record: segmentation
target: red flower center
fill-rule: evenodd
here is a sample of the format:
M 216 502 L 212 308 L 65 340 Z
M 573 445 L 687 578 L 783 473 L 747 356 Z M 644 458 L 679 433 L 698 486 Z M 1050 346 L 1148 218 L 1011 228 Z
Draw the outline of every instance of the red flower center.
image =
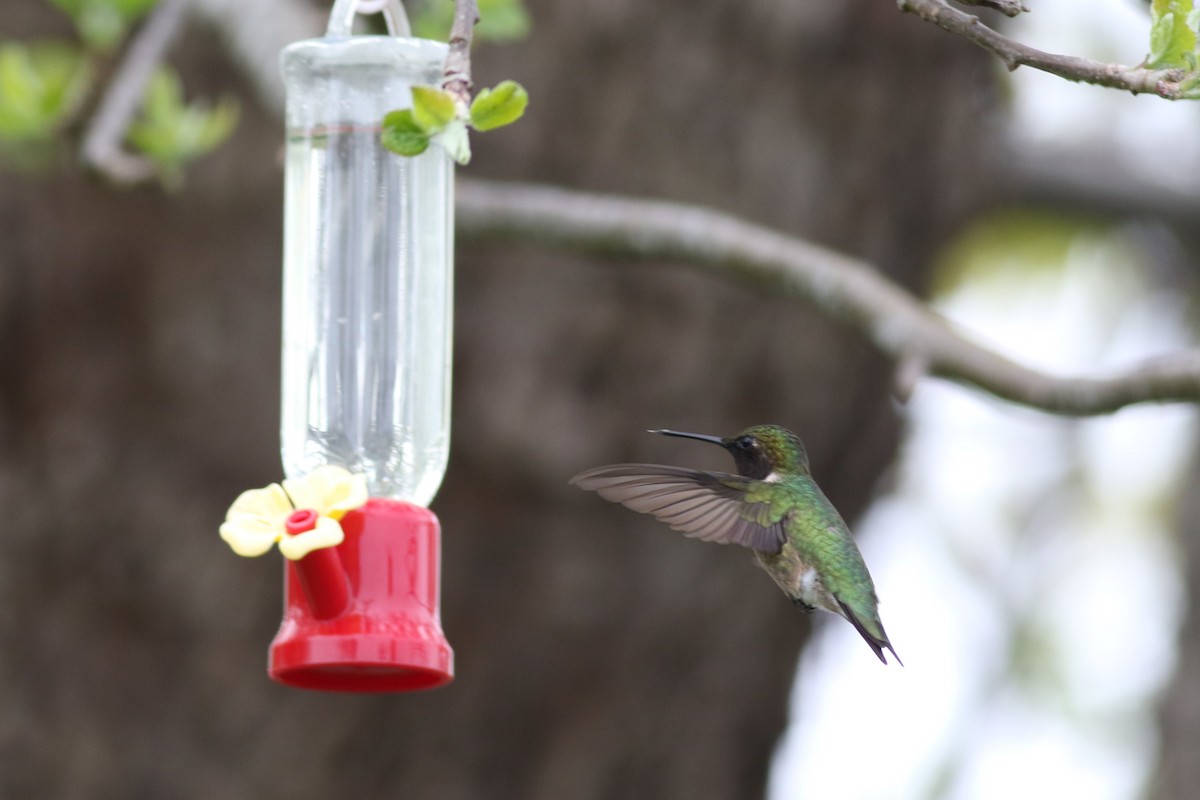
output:
M 318 514 L 311 509 L 295 510 L 286 520 L 285 525 L 286 532 L 290 535 L 296 535 L 313 529 L 317 526 Z

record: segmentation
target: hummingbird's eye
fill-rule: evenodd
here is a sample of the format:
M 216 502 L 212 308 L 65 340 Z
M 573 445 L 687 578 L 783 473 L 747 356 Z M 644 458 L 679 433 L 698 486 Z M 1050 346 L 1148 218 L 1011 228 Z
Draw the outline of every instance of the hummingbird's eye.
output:
M 736 443 L 737 447 L 744 450 L 748 450 L 752 449 L 755 443 L 754 439 L 750 436 L 743 436 L 738 439 Z

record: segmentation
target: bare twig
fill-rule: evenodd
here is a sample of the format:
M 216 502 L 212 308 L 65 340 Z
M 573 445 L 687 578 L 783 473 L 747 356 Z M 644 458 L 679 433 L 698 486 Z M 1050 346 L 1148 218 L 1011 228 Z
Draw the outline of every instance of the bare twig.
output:
M 998 56 L 1010 71 L 1025 65 L 1070 80 L 1125 90 L 1135 93 L 1152 93 L 1168 99 L 1178 99 L 1182 96 L 1180 82 L 1186 73 L 1180 69 L 1156 70 L 1105 63 L 1077 57 L 1053 54 L 1038 50 L 1011 39 L 984 24 L 976 17 L 952 7 L 944 0 L 897 0 L 900 10 L 912 13 L 948 31 L 962 36 Z
M 479 19 L 479 14 L 476 0 L 456 0 L 455 15 L 449 38 L 449 50 L 442 82 L 442 88 L 451 93 L 463 106 L 470 107 L 472 82 L 471 76 L 470 50 L 475 26 Z
M 973 342 L 952 323 L 885 278 L 869 264 L 715 211 L 675 203 L 603 196 L 538 186 L 463 180 L 459 182 L 458 212 L 459 230 L 464 235 L 502 238 L 626 258 L 679 261 L 725 276 L 733 276 L 773 292 L 809 301 L 828 315 L 852 326 L 892 359 L 921 365 L 929 374 L 969 384 L 1007 400 L 1057 414 L 1077 416 L 1106 414 L 1128 405 L 1146 402 L 1200 402 L 1200 351 L 1189 351 L 1142 363 L 1117 376 L 1104 378 L 1073 378 L 1053 376 L 1025 367 Z
M 1189 351 L 1142 363 L 1117 376 L 1105 378 L 1065 378 L 1031 370 L 969 340 L 961 331 L 914 297 L 885 279 L 870 264 L 714 211 L 673 203 L 600 196 L 543 187 L 464 180 L 459 182 L 458 219 L 460 232 L 467 236 L 496 237 L 627 258 L 679 261 L 810 302 L 827 314 L 852 326 L 901 365 L 898 385 L 905 387 L 924 373 L 969 384 L 1013 402 L 1064 415 L 1096 415 L 1143 402 L 1200 402 L 1200 351 Z M 84 145 L 84 158 L 115 180 L 137 179 L 139 163 L 119 147 L 149 78 L 178 29 L 182 10 L 189 0 L 164 0 L 138 35 L 90 127 Z M 1123 68 L 1041 53 L 1006 39 L 963 12 L 939 17 L 940 0 L 899 0 L 902 7 L 957 33 L 956 24 L 991 43 L 981 43 L 1014 66 L 1049 59 L 1143 76 L 1123 83 L 1092 81 L 1138 91 L 1151 91 L 1152 75 L 1178 78 L 1171 72 Z M 475 0 L 459 0 L 444 83 L 470 93 L 469 47 L 477 10 Z M 270 0 L 272 9 L 295 28 L 315 25 L 316 19 L 294 0 Z M 251 60 L 250 53 L 264 50 L 232 35 L 231 41 L 244 51 L 252 73 L 266 86 L 275 80 L 272 60 Z M 232 14 L 216 12 L 235 0 L 191 0 L 202 8 L 212 6 L 214 19 L 221 27 L 239 29 Z M 1083 75 L 1056 73 L 1075 80 L 1088 80 Z
M 1007 167 L 1001 177 L 1004 199 L 1028 204 L 1056 206 L 1121 219 L 1155 218 L 1175 227 L 1182 236 L 1194 236 L 1200 216 L 1200 187 L 1191 181 L 1172 181 L 1161 175 L 1140 168 L 1115 146 L 1075 141 L 1063 145 L 1039 144 L 1034 148 L 1016 140 L 1003 158 Z
M 141 103 L 148 83 L 182 26 L 184 12 L 190 0 L 162 0 L 155 8 L 130 45 L 83 137 L 80 153 L 83 162 L 114 182 L 128 184 L 146 180 L 154 176 L 154 166 L 148 159 L 130 154 L 122 146 L 133 117 Z
M 1009 17 L 1017 17 L 1020 13 L 1030 11 L 1020 0 L 958 0 L 959 4 L 992 8 L 1004 14 Z

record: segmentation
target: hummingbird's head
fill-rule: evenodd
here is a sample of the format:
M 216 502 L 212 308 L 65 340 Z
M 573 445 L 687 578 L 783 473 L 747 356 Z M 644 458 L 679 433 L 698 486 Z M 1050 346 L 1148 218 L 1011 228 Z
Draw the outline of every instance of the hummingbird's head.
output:
M 651 431 L 665 435 L 696 439 L 720 445 L 730 452 L 737 467 L 738 474 L 755 479 L 762 480 L 781 473 L 796 473 L 807 474 L 809 470 L 808 457 L 803 443 L 794 433 L 781 427 L 772 425 L 761 425 L 748 428 L 732 437 L 724 438 L 700 434 L 683 433 L 664 429 Z

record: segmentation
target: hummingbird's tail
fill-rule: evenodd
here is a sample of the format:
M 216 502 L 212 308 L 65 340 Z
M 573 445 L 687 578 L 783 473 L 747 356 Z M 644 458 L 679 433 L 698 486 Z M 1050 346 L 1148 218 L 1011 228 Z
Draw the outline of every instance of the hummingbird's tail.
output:
M 881 623 L 877 621 L 876 625 L 881 635 L 876 635 L 870 632 L 856 614 L 846 603 L 839 600 L 839 604 L 845 617 L 856 629 L 862 637 L 875 653 L 882 663 L 888 664 L 883 652 L 885 648 L 890 651 L 895 661 L 903 667 L 903 663 L 890 643 Z

